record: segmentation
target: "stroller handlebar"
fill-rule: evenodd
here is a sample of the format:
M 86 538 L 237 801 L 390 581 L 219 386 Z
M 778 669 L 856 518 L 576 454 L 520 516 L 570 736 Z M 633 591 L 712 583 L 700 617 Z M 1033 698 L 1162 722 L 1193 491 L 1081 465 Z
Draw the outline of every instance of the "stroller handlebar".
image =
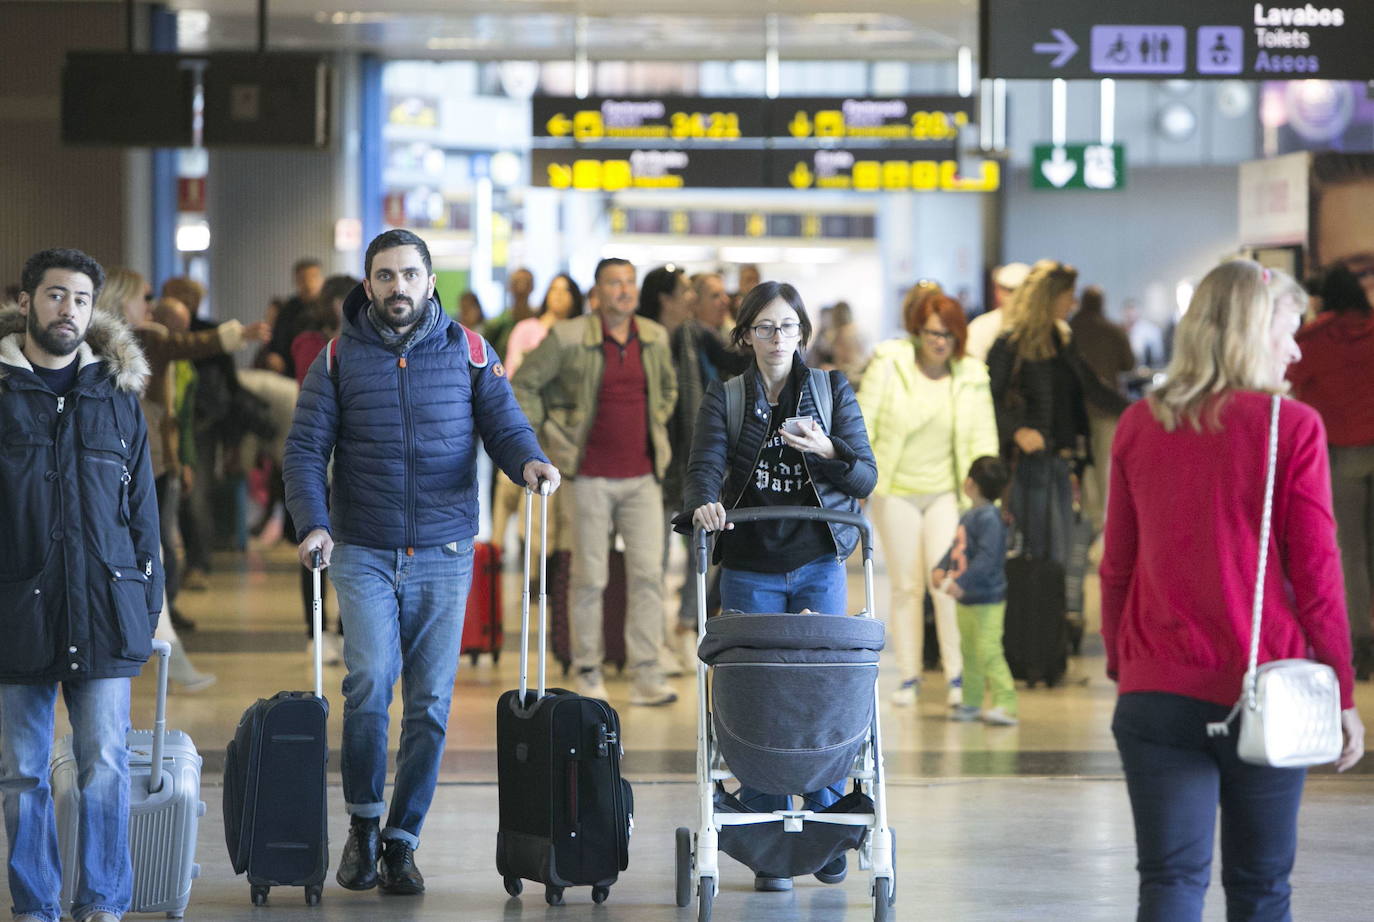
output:
M 864 561 L 873 556 L 874 541 L 873 528 L 869 520 L 861 513 L 806 506 L 772 506 L 728 510 L 726 520 L 730 524 L 742 524 L 772 520 L 817 521 L 853 526 L 860 530 Z M 708 562 L 708 531 L 697 526 L 694 530 L 694 546 L 699 570 L 705 572 Z

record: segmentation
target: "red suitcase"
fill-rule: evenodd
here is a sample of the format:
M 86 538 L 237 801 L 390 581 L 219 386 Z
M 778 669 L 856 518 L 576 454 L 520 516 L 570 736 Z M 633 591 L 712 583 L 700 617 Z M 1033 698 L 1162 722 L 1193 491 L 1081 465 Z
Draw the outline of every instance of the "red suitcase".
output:
M 482 653 L 491 653 L 494 662 L 499 661 L 503 641 L 501 589 L 502 561 L 500 547 L 489 543 L 476 543 L 474 547 L 473 574 L 468 596 L 460 650 L 470 657 L 475 665 Z

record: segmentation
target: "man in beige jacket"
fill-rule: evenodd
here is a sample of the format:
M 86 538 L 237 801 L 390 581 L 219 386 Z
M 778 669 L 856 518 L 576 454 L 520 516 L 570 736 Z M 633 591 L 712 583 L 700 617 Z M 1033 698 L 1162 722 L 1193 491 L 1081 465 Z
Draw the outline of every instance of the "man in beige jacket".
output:
M 610 258 L 597 264 L 590 313 L 557 323 L 537 349 L 526 356 L 512 382 L 516 395 L 553 463 L 571 480 L 574 514 L 570 612 L 571 653 L 581 695 L 607 698 L 601 672 L 604 655 L 602 596 L 608 580 L 609 536 L 613 529 L 625 542 L 627 580 L 626 659 L 634 680 L 629 703 L 650 706 L 671 703 L 677 696 L 662 680 L 657 662 L 664 627 L 662 562 L 663 542 L 661 482 L 671 457 L 667 428 L 678 394 L 666 329 L 650 319 L 634 316 L 638 300 L 635 269 L 627 260 Z

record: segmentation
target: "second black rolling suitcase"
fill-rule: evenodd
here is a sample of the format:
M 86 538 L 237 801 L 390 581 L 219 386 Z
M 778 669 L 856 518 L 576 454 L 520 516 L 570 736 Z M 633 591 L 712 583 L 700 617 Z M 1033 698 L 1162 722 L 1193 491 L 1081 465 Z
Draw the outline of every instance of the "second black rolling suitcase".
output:
M 1039 683 L 1055 687 L 1067 672 L 1067 660 L 1070 643 L 1068 622 L 1065 613 L 1065 568 L 1054 560 L 1022 557 L 1008 558 L 1006 562 L 1007 593 L 1003 641 L 1006 660 L 1013 676 L 1026 682 L 1032 687 Z
M 328 704 L 323 695 L 322 644 L 315 644 L 315 692 L 285 691 L 254 703 L 244 714 L 226 751 L 223 802 L 225 836 L 234 872 L 247 873 L 254 905 L 265 905 L 272 886 L 304 887 L 306 904 L 318 904 L 329 864 L 326 793 Z M 316 551 L 314 609 L 315 637 L 321 637 L 320 563 Z
M 499 814 L 496 865 L 511 896 L 522 893 L 524 879 L 544 884 L 547 903 L 561 905 L 566 886 L 591 886 L 593 901 L 603 903 L 621 871 L 628 867 L 628 846 L 633 823 L 633 800 L 630 785 L 620 777 L 621 746 L 619 717 L 607 702 L 559 689 L 545 689 L 546 567 L 541 556 L 537 690 L 528 688 L 530 554 L 527 543 L 522 611 L 520 688 L 501 695 L 497 707 Z M 527 535 L 531 525 L 533 495 L 526 493 Z M 547 497 L 542 504 L 544 527 L 540 532 L 547 536 Z

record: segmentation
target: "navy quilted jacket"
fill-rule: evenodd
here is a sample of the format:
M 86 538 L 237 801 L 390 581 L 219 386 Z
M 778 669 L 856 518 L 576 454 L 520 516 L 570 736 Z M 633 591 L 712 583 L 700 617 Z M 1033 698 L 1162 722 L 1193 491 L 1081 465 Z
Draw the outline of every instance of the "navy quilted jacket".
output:
M 489 343 L 484 368 L 471 364 L 463 327 L 447 317 L 399 356 L 385 346 L 365 314 L 369 300 L 360 284 L 344 302 L 342 333 L 337 344 L 337 377 L 332 379 L 325 365 L 327 349 L 312 363 L 302 386 L 284 456 L 285 497 L 300 540 L 314 528 L 329 528 L 334 541 L 383 549 L 439 546 L 476 535 L 480 515 L 476 477 L 476 449 L 479 436 L 497 465 L 516 483 L 523 483 L 522 469 L 529 460 L 546 460 Z M 334 461 L 330 498 L 326 504 L 326 474 L 332 452 Z M 430 305 L 441 310 L 436 296 Z

